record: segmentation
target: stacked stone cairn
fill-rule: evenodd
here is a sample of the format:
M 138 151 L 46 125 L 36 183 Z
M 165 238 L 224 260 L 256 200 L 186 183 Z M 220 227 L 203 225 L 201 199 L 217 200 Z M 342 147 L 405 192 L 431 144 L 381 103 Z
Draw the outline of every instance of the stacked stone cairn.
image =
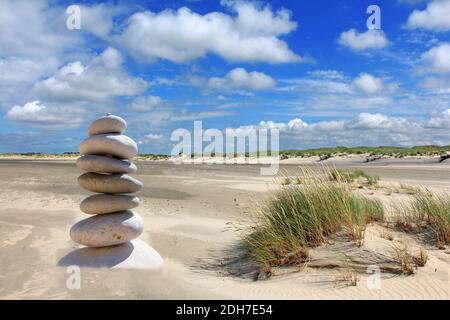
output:
M 129 160 L 137 156 L 138 151 L 137 144 L 130 138 L 122 134 L 128 128 L 125 120 L 117 116 L 108 114 L 92 122 L 88 130 L 89 136 L 78 146 L 81 156 L 77 161 L 77 167 L 88 172 L 79 176 L 78 182 L 81 187 L 96 194 L 87 197 L 80 204 L 81 211 L 93 216 L 82 220 L 73 225 L 70 231 L 71 239 L 77 243 L 90 247 L 107 247 L 126 243 L 140 236 L 144 228 L 143 219 L 136 213 L 131 210 L 139 205 L 139 199 L 131 194 L 141 190 L 143 183 L 126 174 L 137 172 L 137 167 Z

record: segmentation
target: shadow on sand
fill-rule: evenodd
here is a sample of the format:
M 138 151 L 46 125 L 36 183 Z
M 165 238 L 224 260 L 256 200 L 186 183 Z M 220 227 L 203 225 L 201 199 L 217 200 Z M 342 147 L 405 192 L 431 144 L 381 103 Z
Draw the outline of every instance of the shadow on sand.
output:
M 58 265 L 65 267 L 75 265 L 82 267 L 105 268 L 112 268 L 123 262 L 130 257 L 134 249 L 134 243 L 128 242 L 126 243 L 110 247 L 94 248 L 86 247 L 74 250 L 63 257 L 59 260 Z
M 315 269 L 351 270 L 352 272 L 365 274 L 375 266 L 385 277 L 396 276 L 403 273 L 400 264 L 387 254 L 374 251 L 371 249 L 356 246 L 354 241 L 349 241 L 345 235 L 339 234 L 328 237 L 331 243 L 326 243 L 318 247 L 310 249 L 311 258 L 303 266 L 287 265 L 279 267 L 277 269 L 284 269 L 293 266 L 292 270 L 300 271 L 304 267 Z M 210 258 L 199 260 L 192 267 L 193 270 L 211 272 L 216 272 L 224 276 L 228 276 L 254 280 L 266 279 L 266 276 L 259 266 L 245 253 L 245 247 L 241 244 L 237 243 L 224 250 L 210 250 Z
M 257 280 L 261 272 L 261 268 L 246 255 L 244 245 L 237 243 L 226 249 L 216 250 L 209 250 L 209 259 L 198 259 L 192 267 L 193 270 L 207 272 L 216 272 L 224 276 L 229 276 Z
M 158 269 L 162 267 L 163 263 L 163 259 L 157 251 L 143 241 L 138 239 L 131 240 L 133 241 L 114 246 L 98 248 L 91 248 L 87 247 L 75 250 L 66 255 L 59 260 L 58 266 L 68 267 L 66 266 L 76 265 L 80 267 L 103 268 L 145 269 Z

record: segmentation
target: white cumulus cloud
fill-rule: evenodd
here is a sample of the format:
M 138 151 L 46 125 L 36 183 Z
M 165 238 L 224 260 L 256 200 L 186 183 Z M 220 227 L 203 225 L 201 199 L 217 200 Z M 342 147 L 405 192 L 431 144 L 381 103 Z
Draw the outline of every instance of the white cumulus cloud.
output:
M 450 73 L 450 43 L 444 43 L 430 49 L 429 51 L 425 52 L 422 56 L 422 60 L 425 64 L 427 71 L 438 73 Z
M 148 95 L 150 96 L 140 97 L 137 98 L 129 104 L 129 108 L 134 111 L 151 111 L 155 110 L 156 112 L 156 109 L 163 106 L 165 102 L 164 103 L 163 99 L 158 96 Z
M 328 104 L 335 108 L 342 105 L 348 105 L 372 107 L 379 107 L 386 104 L 391 100 L 388 98 L 398 91 L 399 87 L 397 83 L 383 79 L 367 73 L 360 73 L 357 77 L 353 78 L 348 77 L 342 72 L 335 70 L 316 70 L 309 73 L 307 77 L 299 78 L 283 79 L 279 82 L 284 84 L 276 89 L 279 91 L 298 91 L 313 97 L 315 101 L 308 102 L 312 105 L 326 106 Z
M 79 5 L 80 9 L 81 19 L 81 30 L 86 31 L 95 35 L 102 38 L 106 38 L 112 30 L 113 26 L 113 18 L 117 13 L 118 7 L 107 5 L 105 3 L 89 6 Z
M 356 29 L 351 29 L 341 33 L 338 42 L 341 45 L 355 51 L 361 51 L 371 49 L 380 49 L 384 48 L 388 46 L 389 42 L 384 32 L 380 30 L 368 30 L 360 34 Z
M 431 76 L 425 78 L 422 84 L 425 88 L 435 93 L 440 94 L 450 94 L 450 79 L 446 77 L 435 77 Z
M 401 117 L 395 117 L 377 113 L 362 113 L 353 118 L 346 120 L 331 120 L 308 123 L 298 118 L 285 122 L 262 121 L 258 124 L 228 129 L 238 133 L 244 133 L 256 129 L 278 129 L 280 133 L 280 145 L 282 149 L 295 148 L 313 148 L 338 145 L 353 146 L 366 145 L 370 146 L 387 145 L 395 145 L 406 146 L 436 144 L 444 145 L 450 143 L 450 135 L 448 131 L 450 124 L 450 108 L 440 113 L 423 120 L 414 120 Z
M 253 3 L 237 1 L 235 2 L 224 2 L 231 10 L 235 11 L 236 16 L 229 15 L 221 12 L 211 12 L 203 15 L 196 13 L 185 7 L 174 10 L 167 10 L 157 13 L 147 11 L 134 13 L 129 19 L 124 30 L 115 40 L 128 50 L 132 55 L 148 62 L 152 62 L 158 59 L 165 59 L 178 63 L 183 63 L 214 53 L 230 61 L 260 61 L 274 63 L 280 63 L 300 61 L 301 57 L 290 50 L 287 43 L 278 38 L 295 30 L 297 25 L 291 18 L 290 12 L 284 9 L 274 12 L 268 6 L 260 7 Z
M 147 88 L 148 83 L 142 79 L 128 75 L 122 68 L 122 56 L 116 49 L 108 48 L 98 56 L 92 59 L 87 66 L 78 61 L 70 63 L 62 67 L 52 76 L 35 84 L 34 88 L 40 97 L 46 100 L 55 100 L 62 101 L 73 100 L 102 101 L 115 96 L 128 96 L 138 94 Z
M 438 31 L 450 31 L 450 0 L 435 0 L 427 5 L 426 10 L 414 10 L 411 14 L 408 19 L 407 26 L 411 28 L 422 28 L 427 30 Z
M 0 0 L 0 109 L 8 107 L 17 102 L 17 97 L 31 100 L 30 92 L 34 82 L 54 72 L 58 66 L 62 63 L 70 50 L 76 46 L 78 54 L 83 43 L 82 36 L 78 33 L 71 33 L 65 26 L 65 11 L 61 7 L 55 6 L 45 0 L 39 1 L 15 0 Z
M 9 120 L 28 125 L 36 127 L 40 127 L 48 129 L 64 129 L 78 127 L 85 119 L 87 113 L 85 109 L 72 106 L 62 105 L 57 105 L 49 107 L 36 100 L 25 104 L 22 106 L 18 105 L 14 106 L 7 112 L 5 117 Z
M 353 81 L 354 86 L 359 90 L 367 94 L 374 94 L 380 92 L 383 88 L 383 81 L 379 78 L 377 78 L 371 75 L 366 73 L 362 73 L 356 78 Z
M 276 82 L 273 78 L 261 72 L 253 71 L 249 72 L 242 68 L 236 68 L 227 73 L 227 75 L 223 78 L 217 77 L 213 77 L 208 80 L 208 87 L 212 89 L 243 89 L 258 90 L 262 90 L 270 88 L 274 86 Z

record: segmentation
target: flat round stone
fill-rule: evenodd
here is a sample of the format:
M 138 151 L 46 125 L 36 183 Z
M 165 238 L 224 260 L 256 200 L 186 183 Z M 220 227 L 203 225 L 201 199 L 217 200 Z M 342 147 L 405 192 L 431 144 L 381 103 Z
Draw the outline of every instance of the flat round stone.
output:
M 137 145 L 132 139 L 127 136 L 119 134 L 100 134 L 91 136 L 82 141 L 79 146 L 79 150 L 80 154 L 85 155 L 110 155 L 115 156 L 121 159 L 128 159 L 132 158 L 136 156 L 138 151 Z
M 78 158 L 76 163 L 77 167 L 81 169 L 89 172 L 104 173 L 132 173 L 137 171 L 136 165 L 126 160 L 121 160 L 108 157 L 104 156 L 92 155 L 85 155 Z
M 106 115 L 96 120 L 92 123 L 88 129 L 88 133 L 90 136 L 95 135 L 109 133 L 122 133 L 126 130 L 127 126 L 126 121 L 120 117 L 113 115 Z
M 94 194 L 86 198 L 81 202 L 80 207 L 81 211 L 88 214 L 104 214 L 126 210 L 131 209 L 138 207 L 139 203 L 139 198 L 129 195 L 98 194 Z
M 91 247 L 103 247 L 116 245 L 127 242 L 136 238 L 143 232 L 144 226 L 142 218 L 138 214 L 131 211 L 132 210 L 121 211 L 121 212 L 99 215 L 94 216 L 80 221 L 73 225 L 70 231 L 70 236 L 74 242 Z
M 89 172 L 78 177 L 78 182 L 81 187 L 87 190 L 98 193 L 108 193 L 112 194 L 117 193 L 133 193 L 139 191 L 143 186 L 142 182 L 127 175 L 123 174 L 101 174 Z

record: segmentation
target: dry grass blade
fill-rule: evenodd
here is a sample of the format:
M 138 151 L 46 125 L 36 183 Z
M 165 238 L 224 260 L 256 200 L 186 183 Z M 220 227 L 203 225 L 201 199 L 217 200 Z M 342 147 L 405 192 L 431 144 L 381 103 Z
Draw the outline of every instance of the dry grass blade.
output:
M 428 252 L 422 248 L 421 248 L 418 256 L 413 257 L 414 261 L 418 267 L 424 267 L 426 264 L 428 260 Z
M 404 274 L 411 274 L 415 273 L 416 268 L 413 257 L 409 251 L 408 246 L 404 243 L 400 243 L 402 244 L 393 244 L 393 256 L 395 260 L 399 263 Z

